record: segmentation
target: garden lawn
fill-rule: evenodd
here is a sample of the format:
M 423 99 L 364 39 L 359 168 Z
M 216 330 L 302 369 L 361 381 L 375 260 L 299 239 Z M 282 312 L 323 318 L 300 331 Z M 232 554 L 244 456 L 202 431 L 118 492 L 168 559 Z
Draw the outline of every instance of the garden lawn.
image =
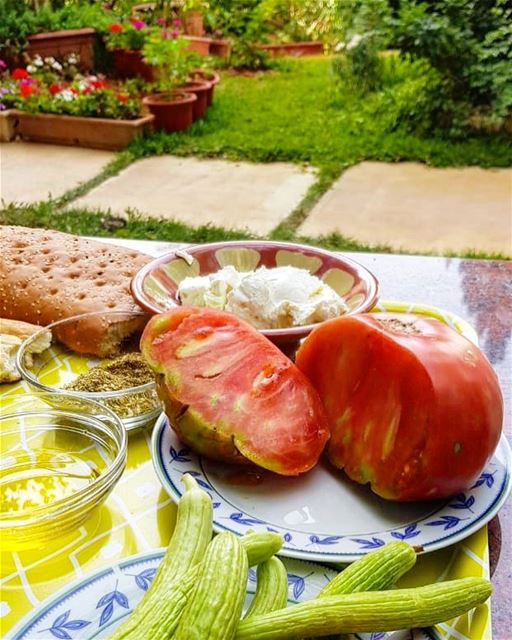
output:
M 461 141 L 451 141 L 442 137 L 421 137 L 399 130 L 379 105 L 378 98 L 350 95 L 340 86 L 332 69 L 332 60 L 323 57 L 279 61 L 279 69 L 249 76 L 225 72 L 216 90 L 216 97 L 207 119 L 181 134 L 158 133 L 137 141 L 116 156 L 101 174 L 54 202 L 25 207 L 9 207 L 0 212 L 0 223 L 48 226 L 84 235 L 115 235 L 127 237 L 196 242 L 248 236 L 242 232 L 228 231 L 212 226 L 195 229 L 170 221 L 147 220 L 134 213 L 125 220 L 114 219 L 106 212 L 86 212 L 72 208 L 72 201 L 140 157 L 167 153 L 263 162 L 286 161 L 309 163 L 318 170 L 318 179 L 298 208 L 271 233 L 273 239 L 302 240 L 341 250 L 367 250 L 390 251 L 388 247 L 362 244 L 336 234 L 314 239 L 297 237 L 296 231 L 314 204 L 345 168 L 363 160 L 397 161 L 414 160 L 437 166 L 464 166 L 503 167 L 512 165 L 512 146 L 505 136 L 477 136 Z M 500 257 L 469 253 L 475 257 Z

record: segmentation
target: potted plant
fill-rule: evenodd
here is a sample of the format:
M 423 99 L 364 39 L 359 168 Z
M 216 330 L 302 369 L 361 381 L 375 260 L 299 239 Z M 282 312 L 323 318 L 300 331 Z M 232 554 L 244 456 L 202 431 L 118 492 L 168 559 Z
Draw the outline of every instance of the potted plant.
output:
M 209 83 L 209 88 L 207 92 L 207 106 L 209 107 L 213 102 L 213 96 L 215 87 L 220 81 L 220 75 L 216 72 L 210 69 L 198 69 L 194 69 L 189 75 L 189 80 L 196 81 L 201 81 Z
M 15 109 L 18 93 L 18 87 L 16 79 L 11 77 L 7 69 L 7 65 L 4 61 L 0 59 L 0 142 L 8 142 L 12 140 L 16 137 L 17 129 L 19 122 L 18 114 Z
M 200 37 L 203 35 L 204 31 L 203 12 L 207 6 L 205 0 L 183 0 L 181 12 L 183 18 L 185 34 Z
M 114 64 L 118 77 L 124 79 L 139 76 L 148 82 L 154 81 L 153 67 L 143 61 L 142 50 L 146 41 L 151 31 L 146 22 L 137 17 L 132 17 L 124 23 L 120 22 L 113 22 L 108 25 L 106 35 L 106 48 L 112 51 Z
M 144 97 L 143 102 L 155 117 L 155 128 L 172 132 L 186 130 L 193 123 L 193 106 L 197 99 L 196 95 L 179 88 L 186 82 L 194 60 L 187 51 L 188 42 L 175 31 L 163 30 L 158 33 L 153 33 L 147 40 L 143 49 L 144 60 L 154 68 L 156 79 L 154 87 L 156 92 Z
M 73 64 L 62 64 L 60 69 L 43 61 L 43 65 L 31 64 L 25 69 L 15 69 L 10 75 L 10 82 L 15 82 L 13 103 L 17 109 L 15 113 L 19 121 L 17 132 L 24 139 L 40 142 L 75 145 L 114 150 L 124 147 L 135 137 L 141 134 L 151 126 L 153 115 L 140 116 L 141 102 L 129 85 L 109 86 L 104 78 L 97 76 L 86 76 L 72 72 Z M 3 81 L 1 89 L 8 84 Z

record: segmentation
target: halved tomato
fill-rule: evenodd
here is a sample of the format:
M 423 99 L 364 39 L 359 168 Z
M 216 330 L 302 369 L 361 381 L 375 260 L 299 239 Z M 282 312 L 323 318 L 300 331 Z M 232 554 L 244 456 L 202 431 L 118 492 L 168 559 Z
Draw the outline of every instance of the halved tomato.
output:
M 238 463 L 250 461 L 262 467 L 284 475 L 293 475 L 306 471 L 315 465 L 328 438 L 327 422 L 323 407 L 316 391 L 304 375 L 278 348 L 251 326 L 234 315 L 206 308 L 183 306 L 152 318 L 145 329 L 141 342 L 142 353 L 157 375 L 158 389 L 171 424 L 181 439 L 196 451 L 210 458 Z
M 341 317 L 321 324 L 310 334 L 297 353 L 296 364 L 309 378 L 319 393 L 327 412 L 331 433 L 328 451 L 330 461 L 358 483 L 370 483 L 373 490 L 382 497 L 401 501 L 447 497 L 465 490 L 473 484 L 494 451 L 501 433 L 503 409 L 501 393 L 496 375 L 482 352 L 473 344 L 450 327 L 433 318 L 408 314 L 376 313 Z

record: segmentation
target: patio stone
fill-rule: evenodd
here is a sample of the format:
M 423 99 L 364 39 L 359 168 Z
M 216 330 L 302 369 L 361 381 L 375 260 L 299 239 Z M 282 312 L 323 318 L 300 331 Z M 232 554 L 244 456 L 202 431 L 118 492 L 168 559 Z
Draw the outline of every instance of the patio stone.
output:
M 166 156 L 159 156 L 141 160 L 129 166 L 118 175 L 109 179 L 69 206 L 109 209 L 114 214 L 123 214 L 128 209 L 135 209 L 144 216 L 173 219 L 195 226 L 209 223 L 227 228 L 247 229 L 258 234 L 267 234 L 300 203 L 315 178 L 312 170 L 305 170 L 295 165 L 282 163 L 258 164 Z
M 96 176 L 111 159 L 114 154 L 108 151 L 53 145 L 20 142 L 0 144 L 0 199 L 5 202 L 30 203 L 47 199 L 50 195 L 54 198 L 60 197 L 67 191 Z
M 300 235 L 317 236 L 336 232 L 364 243 L 388 245 L 395 249 L 441 252 L 473 250 L 512 254 L 512 169 L 454 168 L 432 168 L 416 163 L 397 163 L 363 162 L 348 169 L 316 205 L 298 231 Z

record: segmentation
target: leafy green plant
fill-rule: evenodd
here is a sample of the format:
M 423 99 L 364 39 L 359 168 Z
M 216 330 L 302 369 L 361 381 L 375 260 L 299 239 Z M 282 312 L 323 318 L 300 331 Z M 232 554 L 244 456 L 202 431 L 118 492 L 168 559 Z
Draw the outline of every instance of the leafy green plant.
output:
M 116 21 L 109 24 L 106 28 L 106 45 L 109 50 L 121 49 L 134 50 L 142 50 L 151 32 L 150 29 L 144 20 L 133 17 L 124 22 L 120 21 Z
M 171 91 L 186 82 L 189 74 L 197 64 L 197 56 L 187 51 L 189 44 L 187 40 L 179 35 L 177 31 L 159 30 L 154 30 L 147 39 L 143 48 L 144 61 L 156 68 L 157 81 L 156 86 L 159 91 Z

